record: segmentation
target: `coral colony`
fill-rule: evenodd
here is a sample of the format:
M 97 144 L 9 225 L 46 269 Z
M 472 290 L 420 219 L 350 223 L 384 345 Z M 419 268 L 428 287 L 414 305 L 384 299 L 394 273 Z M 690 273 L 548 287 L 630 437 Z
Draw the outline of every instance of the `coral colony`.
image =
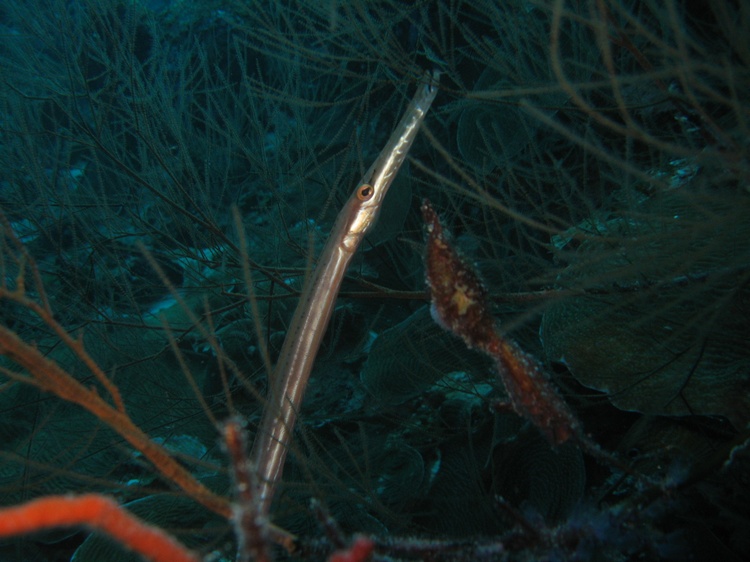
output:
M 0 14 L 0 562 L 331 562 L 750 561 L 750 2 L 511 0 L 295 0 L 3 0 Z

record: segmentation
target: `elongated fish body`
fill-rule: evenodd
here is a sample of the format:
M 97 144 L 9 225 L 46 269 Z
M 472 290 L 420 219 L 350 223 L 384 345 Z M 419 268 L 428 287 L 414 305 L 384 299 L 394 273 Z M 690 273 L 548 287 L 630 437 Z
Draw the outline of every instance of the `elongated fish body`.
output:
M 271 380 L 269 398 L 250 457 L 257 471 L 258 482 L 257 499 L 261 513 L 268 513 L 277 483 L 281 476 L 294 425 L 299 411 L 312 367 L 333 310 L 340 286 L 349 263 L 364 237 L 374 226 L 386 194 L 405 159 L 421 124 L 436 94 L 439 75 L 435 72 L 426 74 L 425 82 L 419 88 L 385 147 L 359 183 L 341 211 L 311 276 L 306 280 L 302 294 L 285 339 Z

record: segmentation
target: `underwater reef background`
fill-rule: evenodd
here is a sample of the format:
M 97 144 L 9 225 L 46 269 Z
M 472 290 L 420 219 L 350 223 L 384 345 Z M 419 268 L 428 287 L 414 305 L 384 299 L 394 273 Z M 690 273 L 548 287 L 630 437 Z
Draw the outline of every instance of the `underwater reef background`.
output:
M 750 8 L 746 2 L 519 0 L 472 2 L 459 0 L 371 1 L 8 0 L 0 6 L 0 501 L 3 507 L 54 494 L 101 492 L 210 560 L 236 560 L 235 528 L 221 509 L 235 497 L 219 426 L 230 418 L 243 420 L 251 439 L 261 418 L 268 379 L 302 288 L 341 207 L 388 138 L 426 69 L 440 71 L 440 91 L 389 194 L 377 226 L 354 257 L 314 369 L 291 452 L 269 519 L 299 540 L 296 554 L 274 546 L 276 560 L 324 560 L 337 547 L 310 501 L 315 498 L 348 537 L 362 533 L 376 541 L 374 560 L 745 560 L 750 558 Z M 427 196 L 461 256 L 478 272 L 497 331 L 535 361 L 603 456 L 575 442 L 552 444 L 538 427 L 506 406 L 510 398 L 493 362 L 434 322 L 425 283 L 425 231 L 419 207 Z M 138 561 L 131 552 L 99 535 L 71 527 L 0 542 L 0 561 Z M 27 359 L 36 353 L 119 411 L 215 499 L 200 502 L 122 435 L 124 425 L 93 414 L 57 383 L 43 382 Z

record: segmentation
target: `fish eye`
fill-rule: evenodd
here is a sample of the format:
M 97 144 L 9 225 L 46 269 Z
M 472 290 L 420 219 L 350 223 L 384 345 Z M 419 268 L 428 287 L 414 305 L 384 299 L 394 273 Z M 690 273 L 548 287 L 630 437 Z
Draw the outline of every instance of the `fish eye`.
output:
M 361 201 L 366 201 L 372 198 L 375 191 L 373 186 L 369 184 L 362 184 L 358 189 L 356 194 L 358 199 Z

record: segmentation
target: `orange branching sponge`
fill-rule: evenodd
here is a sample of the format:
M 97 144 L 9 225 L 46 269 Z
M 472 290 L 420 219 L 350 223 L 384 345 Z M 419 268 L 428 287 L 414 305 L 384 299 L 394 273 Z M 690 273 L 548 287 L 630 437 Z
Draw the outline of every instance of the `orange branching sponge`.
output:
M 191 552 L 162 530 L 148 525 L 121 507 L 113 499 L 96 494 L 87 494 L 76 496 L 48 496 L 17 506 L 0 509 L 0 538 L 6 538 L 58 527 L 84 526 L 90 529 L 103 532 L 124 546 L 153 562 L 199 562 L 200 558 Z
M 519 348 L 517 344 L 500 336 L 487 304 L 487 290 L 472 267 L 452 246 L 428 200 L 424 200 L 421 208 L 427 231 L 426 268 L 427 283 L 431 293 L 432 315 L 439 324 L 463 339 L 468 347 L 479 350 L 489 355 L 495 362 L 501 379 L 506 387 L 513 409 L 540 429 L 552 445 L 559 445 L 573 438 L 590 446 L 590 441 L 586 438 L 576 417 L 554 388 L 537 360 Z

